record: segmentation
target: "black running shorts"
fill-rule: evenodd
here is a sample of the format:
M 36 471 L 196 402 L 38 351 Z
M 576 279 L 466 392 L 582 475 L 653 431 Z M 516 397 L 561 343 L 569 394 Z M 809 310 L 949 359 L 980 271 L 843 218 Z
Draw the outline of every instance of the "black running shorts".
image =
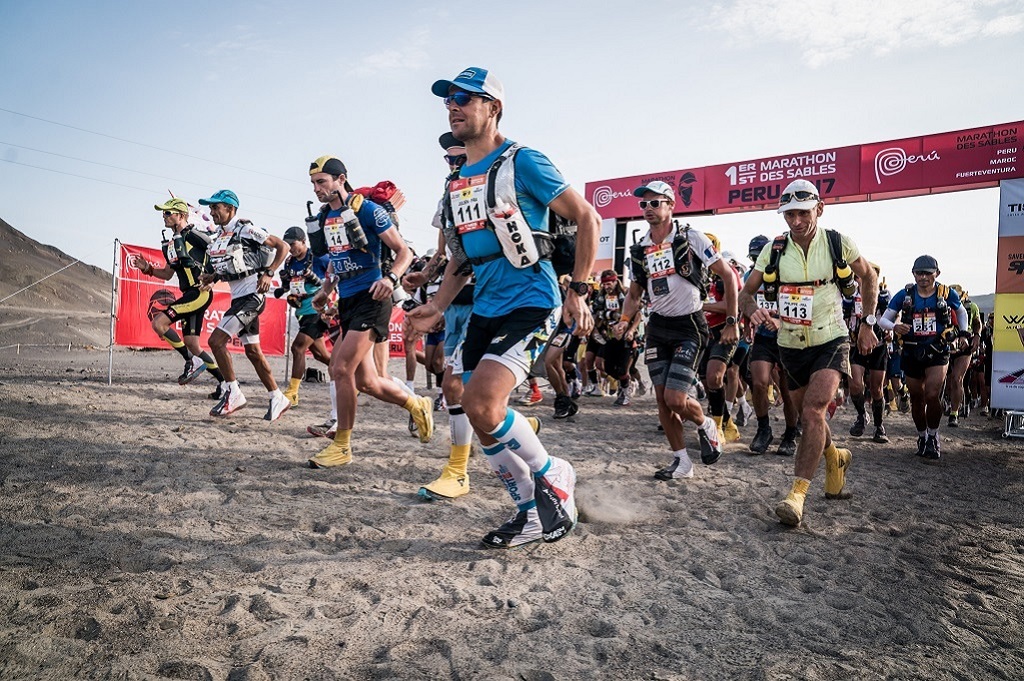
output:
M 847 335 L 818 346 L 807 348 L 791 348 L 779 347 L 780 355 L 787 379 L 788 390 L 797 390 L 809 385 L 812 374 L 818 371 L 826 369 L 832 369 L 847 377 L 851 375 L 849 355 L 850 351 L 850 342 Z
M 664 317 L 655 313 L 651 315 L 647 328 L 646 346 L 644 355 L 650 378 L 655 387 L 660 386 L 680 392 L 686 392 L 696 383 L 698 364 L 706 346 L 708 331 L 706 321 L 702 310 L 692 314 L 679 317 Z
M 339 319 L 343 335 L 350 331 L 360 332 L 367 331 L 372 331 L 372 337 L 375 343 L 387 342 L 389 335 L 389 329 L 392 306 L 392 298 L 388 297 L 381 301 L 374 300 L 369 291 L 364 291 L 348 297 L 338 299 Z
M 327 323 L 323 321 L 319 314 L 311 314 L 298 317 L 299 328 L 299 332 L 315 340 L 321 338 L 328 329 Z

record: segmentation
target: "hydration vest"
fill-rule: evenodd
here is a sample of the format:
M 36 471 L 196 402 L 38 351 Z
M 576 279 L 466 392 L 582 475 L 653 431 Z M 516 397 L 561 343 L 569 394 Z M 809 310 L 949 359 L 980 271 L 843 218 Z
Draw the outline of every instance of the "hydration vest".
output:
M 675 232 L 672 242 L 672 252 L 674 268 L 677 274 L 685 279 L 698 289 L 702 301 L 707 299 L 708 276 L 702 260 L 694 255 L 689 238 L 690 224 L 684 224 L 681 228 L 678 222 L 673 221 Z M 649 277 L 648 266 L 644 246 L 640 243 L 634 243 L 630 248 L 631 272 L 637 284 L 646 290 Z
M 519 207 L 515 184 L 515 156 L 524 147 L 514 142 L 494 160 L 486 174 L 484 213 L 480 218 L 485 221 L 485 226 L 494 233 L 500 244 L 499 252 L 483 256 L 470 257 L 465 253 L 461 235 L 456 228 L 451 197 L 454 183 L 461 179 L 458 171 L 447 177 L 443 202 L 442 231 L 456 262 L 460 264 L 459 274 L 467 274 L 470 266 L 477 266 L 504 257 L 517 269 L 532 267 L 539 272 L 539 260 L 550 259 L 557 274 L 571 273 L 575 257 L 575 224 L 549 210 L 549 228 L 548 232 L 532 229 Z
M 952 326 L 952 316 L 951 309 L 948 303 L 949 288 L 946 284 L 936 283 L 936 319 L 946 330 Z M 912 326 L 914 308 L 914 303 L 917 292 L 917 284 L 906 284 L 905 289 L 905 296 L 901 309 L 901 322 Z
M 241 232 L 244 227 L 253 223 L 247 220 L 239 219 L 236 223 L 236 227 L 228 240 L 225 254 L 220 256 L 210 256 L 209 267 L 224 281 L 234 281 L 243 279 L 269 267 L 273 262 L 277 250 L 261 245 L 255 249 L 246 247 L 242 241 Z M 214 237 L 215 244 L 220 238 Z
M 360 193 L 350 192 L 342 206 L 340 217 L 343 223 L 347 241 L 353 249 L 360 250 L 373 255 L 368 249 L 369 243 L 358 217 L 358 212 L 361 208 L 365 199 Z M 311 250 L 316 257 L 330 254 L 325 227 L 328 214 L 331 210 L 330 204 L 323 204 L 317 214 L 309 216 L 305 220 Z M 335 276 L 339 279 L 349 279 L 363 272 L 365 267 L 342 271 L 335 271 Z M 375 256 L 375 260 L 380 263 L 380 256 Z
M 856 288 L 853 271 L 843 257 L 841 236 L 836 230 L 824 229 L 826 236 L 833 265 L 833 278 L 826 280 L 820 280 L 801 282 L 779 282 L 779 263 L 788 243 L 787 233 L 776 237 L 771 245 L 770 260 L 764 271 L 763 280 L 764 295 L 766 300 L 772 302 L 777 301 L 780 284 L 799 286 L 821 286 L 833 281 L 839 288 L 843 296 L 848 298 L 853 296 Z

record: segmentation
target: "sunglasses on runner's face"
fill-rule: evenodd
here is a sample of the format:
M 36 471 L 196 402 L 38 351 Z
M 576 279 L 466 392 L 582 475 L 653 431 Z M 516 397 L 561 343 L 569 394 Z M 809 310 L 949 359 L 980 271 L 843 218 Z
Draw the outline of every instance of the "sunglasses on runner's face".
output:
M 173 215 L 174 215 L 174 213 L 170 211 L 163 211 L 163 216 L 165 217 L 169 217 Z
M 449 106 L 453 103 L 460 107 L 465 106 L 470 102 L 473 97 L 478 97 L 485 100 L 490 100 L 494 99 L 484 94 L 470 93 L 463 91 L 458 91 L 445 97 L 443 100 L 445 107 Z
M 780 197 L 780 205 L 784 205 L 794 200 L 800 202 L 812 200 L 819 201 L 819 197 L 816 193 L 808 191 L 798 191 L 790 193 L 783 193 Z
M 652 200 L 641 200 L 638 202 L 641 209 L 645 209 L 649 206 L 656 209 L 660 207 L 663 204 L 669 205 L 670 201 L 666 199 L 656 199 Z
M 454 166 L 460 165 L 465 162 L 466 158 L 465 153 L 460 155 L 445 155 L 444 157 L 449 166 Z
M 936 273 L 933 271 L 918 270 L 913 272 L 914 276 L 935 276 Z

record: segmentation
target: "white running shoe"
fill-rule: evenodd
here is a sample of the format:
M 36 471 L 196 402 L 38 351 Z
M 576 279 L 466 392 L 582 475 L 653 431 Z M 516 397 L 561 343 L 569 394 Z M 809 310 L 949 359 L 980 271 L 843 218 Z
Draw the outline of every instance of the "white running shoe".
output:
M 276 420 L 291 407 L 291 402 L 288 397 L 284 395 L 281 391 L 275 391 L 270 398 L 268 410 L 263 419 L 272 422 Z
M 247 401 L 244 395 L 240 390 L 233 389 L 229 386 L 223 390 L 221 398 L 215 407 L 209 412 L 213 416 L 226 416 L 240 409 L 246 405 Z
M 686 479 L 693 478 L 694 474 L 694 465 L 687 454 L 682 457 L 675 457 L 672 464 L 658 471 L 654 475 L 655 478 L 660 480 L 681 479 Z
M 482 542 L 485 547 L 497 549 L 506 549 L 516 547 L 542 539 L 543 531 L 537 509 L 532 508 L 526 511 L 518 511 L 506 522 L 501 526 L 483 537 Z
M 205 362 L 199 356 L 194 356 L 187 361 L 184 367 L 183 373 L 179 376 L 178 381 L 179 385 L 186 385 L 196 379 L 206 368 Z
M 706 417 L 704 422 L 698 429 L 698 437 L 701 449 L 701 459 L 703 464 L 710 465 L 714 463 L 721 457 L 722 453 L 721 445 L 718 434 L 718 427 L 714 420 L 710 417 Z
M 337 423 L 335 419 L 327 419 L 324 423 L 312 425 L 307 427 L 307 433 L 316 437 L 326 437 L 332 439 L 335 433 L 336 433 Z

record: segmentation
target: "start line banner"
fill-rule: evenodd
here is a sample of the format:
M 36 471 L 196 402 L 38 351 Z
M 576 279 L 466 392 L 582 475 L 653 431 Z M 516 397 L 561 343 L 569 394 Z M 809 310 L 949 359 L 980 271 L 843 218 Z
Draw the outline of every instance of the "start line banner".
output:
M 118 262 L 117 299 L 114 339 L 115 345 L 142 348 L 170 348 L 168 344 L 154 332 L 151 326 L 151 319 L 181 295 L 175 277 L 167 281 L 146 275 L 130 264 L 130 256 L 139 255 L 158 266 L 166 263 L 159 249 L 123 244 L 119 244 Z M 260 316 L 260 345 L 264 355 L 281 357 L 286 351 L 286 325 L 289 309 L 285 301 L 268 295 L 264 312 Z M 214 287 L 212 303 L 205 312 L 200 338 L 201 347 L 208 349 L 208 338 L 230 306 L 231 301 L 230 290 L 227 283 L 221 282 Z M 244 352 L 244 347 L 237 338 L 232 338 L 229 348 L 232 352 Z M 181 335 L 181 323 L 175 323 L 174 327 Z M 275 278 L 274 286 L 279 285 Z

